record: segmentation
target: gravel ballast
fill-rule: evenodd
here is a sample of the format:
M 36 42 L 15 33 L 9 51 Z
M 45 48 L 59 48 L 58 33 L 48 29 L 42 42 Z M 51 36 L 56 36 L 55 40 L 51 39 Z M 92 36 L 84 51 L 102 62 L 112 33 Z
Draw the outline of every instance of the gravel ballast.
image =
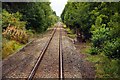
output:
M 15 54 L 7 58 L 2 61 L 3 62 L 2 69 L 3 70 L 2 74 L 3 78 L 12 78 L 10 79 L 17 78 L 25 78 L 23 79 L 27 78 L 30 73 L 30 72 L 35 64 L 40 54 L 46 43 L 49 39 L 51 35 L 51 32 L 44 34 L 46 35 L 40 38 L 36 38 L 33 42 L 29 44 L 24 48 Z M 88 61 L 86 61 L 84 55 L 80 52 L 79 47 L 78 45 L 76 48 L 76 46 L 67 35 L 64 29 L 62 27 L 62 42 L 63 60 L 63 68 L 64 78 L 69 79 L 67 80 L 74 78 L 80 79 L 89 78 L 94 78 L 95 74 L 94 72 L 94 68 L 92 64 Z M 48 48 L 45 53 L 42 60 L 41 61 L 39 66 L 34 77 L 34 79 L 37 78 L 37 79 L 42 78 L 51 78 L 58 79 L 59 77 L 59 34 L 60 28 L 57 28 L 56 32 L 54 35 L 53 39 L 52 39 L 50 44 L 49 44 Z

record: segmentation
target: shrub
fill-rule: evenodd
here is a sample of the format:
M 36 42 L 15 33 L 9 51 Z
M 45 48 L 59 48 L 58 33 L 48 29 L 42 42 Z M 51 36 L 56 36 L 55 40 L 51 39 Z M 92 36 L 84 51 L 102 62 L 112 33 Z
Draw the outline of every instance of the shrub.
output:
M 3 29 L 4 29 L 2 34 L 4 35 L 2 36 L 10 40 L 14 40 L 24 44 L 25 43 L 29 42 L 28 41 L 28 36 L 26 32 L 25 27 L 26 22 L 20 21 L 21 17 L 22 19 L 22 14 L 21 14 L 18 12 L 14 13 L 10 13 L 5 10 L 3 10 L 2 17 L 3 25 L 2 23 Z
M 91 31 L 93 32 L 92 39 L 91 38 L 93 45 L 93 47 L 96 47 L 101 48 L 103 43 L 105 42 L 103 41 L 106 41 L 109 37 L 109 28 L 102 27 L 98 29 L 94 30 L 96 31 Z
M 11 26 L 7 27 L 7 28 L 2 34 L 4 35 L 2 36 L 10 40 L 14 40 L 24 44 L 25 43 L 29 42 L 28 41 L 28 36 L 26 32 L 27 31 L 25 31 L 21 29 L 19 29 L 14 26 Z
M 91 40 L 92 42 L 92 47 L 89 52 L 91 54 L 97 54 L 103 51 L 103 49 L 104 45 L 103 45 L 105 41 L 107 41 L 110 37 L 109 32 L 109 28 L 102 27 L 97 29 L 91 32 L 93 33 Z
M 118 39 L 113 39 L 110 41 L 106 41 L 104 45 L 104 51 L 105 55 L 111 58 L 118 58 L 119 60 L 120 56 L 120 38 L 116 38 Z
M 103 78 L 107 80 L 109 79 L 107 78 L 114 78 L 112 79 L 116 78 L 120 78 L 120 67 L 119 63 L 120 65 L 120 60 L 116 59 L 110 59 L 106 56 L 103 54 L 97 54 L 99 55 L 95 55 L 87 57 L 87 61 L 88 60 L 94 63 L 95 63 L 95 69 L 96 67 L 95 73 L 96 71 L 96 76 L 94 77 L 99 78 Z
M 18 28 L 25 29 L 25 26 L 26 22 L 24 21 L 20 21 L 21 17 L 22 19 L 22 14 L 21 14 L 18 12 L 14 13 L 10 13 L 3 9 L 2 16 L 2 25 L 3 29 L 6 29 L 7 27 L 13 25 L 11 26 L 16 26 Z
M 89 54 L 94 55 L 98 54 L 98 49 L 93 47 L 89 50 Z

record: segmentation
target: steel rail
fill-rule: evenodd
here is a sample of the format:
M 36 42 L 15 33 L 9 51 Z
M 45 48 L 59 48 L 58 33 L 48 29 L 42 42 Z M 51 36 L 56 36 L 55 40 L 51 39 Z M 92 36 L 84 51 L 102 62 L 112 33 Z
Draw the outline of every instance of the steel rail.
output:
M 62 80 L 64 79 L 63 72 L 63 58 L 62 45 L 62 32 L 61 34 L 62 30 L 61 32 L 61 27 L 60 25 L 60 29 L 59 42 L 59 79 Z
M 27 79 L 28 80 L 32 80 L 36 72 L 41 61 L 50 43 L 56 31 L 56 29 L 55 27 L 51 37 L 50 38 L 46 44 L 41 52 L 41 53 L 36 62 L 34 66 Z

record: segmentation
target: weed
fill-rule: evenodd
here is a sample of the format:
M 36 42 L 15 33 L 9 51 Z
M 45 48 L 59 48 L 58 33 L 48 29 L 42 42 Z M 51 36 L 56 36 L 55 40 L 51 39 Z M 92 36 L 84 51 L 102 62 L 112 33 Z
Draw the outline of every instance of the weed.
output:
M 3 43 L 2 48 L 2 59 L 3 59 L 10 55 L 22 47 L 23 47 L 23 45 L 13 40 L 8 40 L 4 38 L 3 39 L 2 45 Z

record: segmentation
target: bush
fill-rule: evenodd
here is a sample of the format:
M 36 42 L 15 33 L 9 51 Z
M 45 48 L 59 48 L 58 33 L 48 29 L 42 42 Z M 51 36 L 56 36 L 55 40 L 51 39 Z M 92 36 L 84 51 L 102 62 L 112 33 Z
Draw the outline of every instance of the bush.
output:
M 21 29 L 19 29 L 14 26 L 9 26 L 11 27 L 7 27 L 7 28 L 2 34 L 4 35 L 2 36 L 10 40 L 14 40 L 24 44 L 28 42 L 28 36 L 26 32 L 27 31 L 25 31 Z
M 104 47 L 104 51 L 105 55 L 111 58 L 118 58 L 119 60 L 120 56 L 120 38 L 116 38 L 118 39 L 113 39 L 110 41 L 105 42 Z
M 3 25 L 2 23 L 3 29 L 3 33 L 2 33 L 4 38 L 6 38 L 10 40 L 14 40 L 24 44 L 25 43 L 29 42 L 28 41 L 28 36 L 26 32 L 25 27 L 26 22 L 20 21 L 20 20 L 22 16 L 19 12 L 14 13 L 10 13 L 5 10 L 3 10 L 3 11 L 2 15 L 3 13 L 2 17 Z
M 110 59 L 106 56 L 103 54 L 97 54 L 99 55 L 95 55 L 87 57 L 87 61 L 88 60 L 94 63 L 95 63 L 95 67 L 96 71 L 94 72 L 96 72 L 96 76 L 94 77 L 99 78 L 104 78 L 105 79 L 106 78 L 108 80 L 108 78 L 120 78 L 120 67 L 119 63 L 120 65 L 120 60 L 116 59 Z
M 98 48 L 96 48 L 92 47 L 89 51 L 89 54 L 94 55 L 98 54 Z
M 21 17 L 22 19 L 22 14 L 21 14 L 18 12 L 14 13 L 10 13 L 3 9 L 2 16 L 2 25 L 3 29 L 6 29 L 7 27 L 13 25 L 11 26 L 16 26 L 18 28 L 25 29 L 26 22 L 24 21 L 20 21 Z
M 103 51 L 103 49 L 104 45 L 103 45 L 105 41 L 107 41 L 110 37 L 109 32 L 109 28 L 102 27 L 97 29 L 91 32 L 93 33 L 91 40 L 92 42 L 92 47 L 89 52 L 91 54 L 97 54 Z
M 102 56 L 98 62 L 97 62 L 95 66 L 96 68 L 96 73 L 97 71 L 96 77 L 101 78 L 116 78 L 120 77 L 119 70 L 119 65 L 118 60 L 111 60 L 104 56 Z
M 97 29 L 94 31 L 92 31 L 93 35 L 92 34 L 92 39 L 91 39 L 93 44 L 93 48 L 94 47 L 102 48 L 103 46 L 102 45 L 104 42 L 105 41 L 109 38 L 109 28 L 102 27 L 104 28 L 100 27 L 102 28 Z

